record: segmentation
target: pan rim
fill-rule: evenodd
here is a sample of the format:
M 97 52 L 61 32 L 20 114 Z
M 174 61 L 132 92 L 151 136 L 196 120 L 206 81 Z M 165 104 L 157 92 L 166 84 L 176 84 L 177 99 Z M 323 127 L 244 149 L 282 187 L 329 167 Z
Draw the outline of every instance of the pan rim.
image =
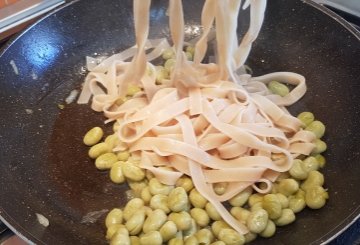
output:
M 360 218 L 360 206 L 358 206 L 351 214 L 344 218 L 342 222 L 336 225 L 336 227 L 331 230 L 325 235 L 319 238 L 311 244 L 328 244 L 341 234 L 346 230 Z M 358 30 L 339 15 L 322 5 L 312 1 L 313 0 L 298 0 L 320 11 L 328 16 L 333 20 L 340 24 L 356 38 L 360 41 L 360 31 Z M 17 235 L 30 244 L 34 244 L 39 243 L 44 244 L 42 241 L 35 237 L 14 220 L 13 219 L 12 225 L 6 220 L 12 220 L 11 216 L 7 214 L 0 204 L 0 220 L 5 223 L 8 228 L 10 229 Z M 59 11 L 72 5 L 80 1 L 81 0 L 74 0 L 58 7 L 47 14 L 29 26 L 27 28 L 8 40 L 6 44 L 0 49 L 0 58 L 4 55 L 9 48 L 19 39 L 34 27 L 46 19 L 50 17 Z M 29 237 L 32 239 L 31 241 Z

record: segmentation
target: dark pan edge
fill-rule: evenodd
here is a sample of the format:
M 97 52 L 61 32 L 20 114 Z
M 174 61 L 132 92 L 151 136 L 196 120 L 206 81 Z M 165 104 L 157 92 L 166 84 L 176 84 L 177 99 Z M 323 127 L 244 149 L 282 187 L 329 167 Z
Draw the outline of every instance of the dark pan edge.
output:
M 24 229 L 22 227 L 14 229 L 16 228 L 10 224 L 7 220 L 9 220 L 12 218 L 3 211 L 5 210 L 2 210 L 1 209 L 0 214 L 1 212 L 0 219 L 14 234 L 18 236 L 24 241 L 28 244 L 32 245 L 36 245 L 37 244 L 32 241 L 36 241 L 38 243 L 43 243 L 40 241 L 35 237 Z M 26 236 L 21 233 L 27 233 L 27 236 Z M 32 239 L 31 241 L 29 238 L 29 237 Z M 16 224 L 18 223 L 14 222 L 12 223 L 16 223 Z M 21 232 L 19 231 L 20 229 L 21 231 Z
M 7 51 L 9 47 L 28 31 L 38 24 L 38 23 L 43 21 L 45 19 L 61 10 L 81 0 L 74 0 L 72 1 L 64 4 L 57 7 L 53 10 L 52 10 L 42 17 L 27 27 L 22 31 L 16 34 L 7 41 L 5 45 L 3 45 L 0 49 L 0 57 Z

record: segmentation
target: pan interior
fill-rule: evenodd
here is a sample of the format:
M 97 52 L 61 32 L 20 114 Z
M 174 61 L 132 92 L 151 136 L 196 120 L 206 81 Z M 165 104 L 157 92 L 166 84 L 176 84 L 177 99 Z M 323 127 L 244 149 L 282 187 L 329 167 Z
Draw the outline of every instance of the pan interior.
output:
M 88 148 L 82 144 L 82 137 L 89 128 L 100 125 L 110 132 L 111 125 L 103 125 L 103 115 L 94 112 L 86 105 L 69 104 L 63 110 L 58 107 L 73 89 L 79 89 L 85 75 L 85 56 L 110 55 L 133 45 L 134 41 L 132 22 L 132 1 L 107 0 L 103 1 L 90 0 L 75 2 L 39 22 L 15 40 L 0 57 L 0 99 L 1 103 L 0 144 L 0 194 L 1 198 L 0 213 L 3 219 L 20 234 L 35 243 L 43 244 L 105 244 L 103 220 L 105 211 L 124 204 L 126 187 L 110 183 L 108 172 L 99 172 L 87 155 Z M 302 1 L 273 0 L 269 2 L 264 25 L 249 57 L 248 64 L 257 75 L 278 71 L 292 71 L 302 74 L 307 78 L 308 92 L 302 100 L 290 109 L 295 114 L 305 110 L 311 111 L 328 126 L 325 141 L 329 143 L 326 155 L 328 162 L 325 171 L 326 185 L 329 189 L 330 199 L 324 208 L 316 211 L 306 210 L 297 215 L 297 221 L 290 226 L 278 229 L 277 235 L 269 240 L 259 239 L 253 244 L 273 243 L 278 244 L 300 244 L 321 243 L 339 231 L 359 213 L 360 196 L 356 184 L 360 175 L 359 158 L 360 121 L 359 98 L 360 88 L 358 82 L 360 75 L 358 64 L 360 54 L 359 41 L 339 23 Z M 167 36 L 168 32 L 165 0 L 153 1 L 151 15 L 151 38 Z M 186 36 L 190 38 L 199 34 L 199 19 L 202 1 L 184 1 L 186 21 Z M 50 220 L 50 226 L 44 227 L 37 222 L 36 213 L 42 214 Z M 245 22 L 241 22 L 242 30 L 248 26 Z M 246 19 L 247 13 L 239 18 Z

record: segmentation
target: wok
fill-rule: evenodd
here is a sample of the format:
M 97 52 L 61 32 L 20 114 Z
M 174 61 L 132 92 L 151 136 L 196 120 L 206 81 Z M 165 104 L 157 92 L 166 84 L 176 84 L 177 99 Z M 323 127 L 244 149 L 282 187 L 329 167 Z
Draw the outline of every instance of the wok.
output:
M 96 170 L 93 163 L 87 156 L 87 148 L 82 143 L 82 137 L 89 128 L 103 124 L 103 116 L 90 110 L 88 106 L 74 103 L 66 106 L 61 111 L 58 107 L 72 90 L 79 87 L 84 78 L 85 55 L 109 55 L 133 45 L 132 0 L 83 0 L 74 2 L 44 18 L 17 37 L 3 49 L 0 58 L 0 187 L 0 218 L 19 235 L 28 241 L 38 244 L 105 244 L 102 211 L 123 205 L 126 186 L 111 184 L 107 173 Z M 308 92 L 300 102 L 290 108 L 293 114 L 309 109 L 328 126 L 325 139 L 329 147 L 325 155 L 328 160 L 324 173 L 330 198 L 326 206 L 320 210 L 315 211 L 307 209 L 297 215 L 296 222 L 284 228 L 279 228 L 275 237 L 267 240 L 259 238 L 253 244 L 319 244 L 330 240 L 356 219 L 360 213 L 360 194 L 358 186 L 360 173 L 360 105 L 359 64 L 360 56 L 359 33 L 349 25 L 322 7 L 306 1 L 270 0 L 268 4 L 264 25 L 247 62 L 256 75 L 277 71 L 292 71 L 302 74 L 307 78 Z M 168 35 L 166 11 L 166 0 L 153 0 L 151 14 L 151 39 Z M 199 19 L 202 1 L 189 1 L 184 2 L 186 21 L 186 35 L 189 39 L 199 34 Z M 47 228 L 37 222 L 36 213 L 42 214 L 49 219 L 50 224 Z M 246 28 L 246 22 L 241 22 L 242 29 Z M 239 18 L 247 19 L 248 12 Z

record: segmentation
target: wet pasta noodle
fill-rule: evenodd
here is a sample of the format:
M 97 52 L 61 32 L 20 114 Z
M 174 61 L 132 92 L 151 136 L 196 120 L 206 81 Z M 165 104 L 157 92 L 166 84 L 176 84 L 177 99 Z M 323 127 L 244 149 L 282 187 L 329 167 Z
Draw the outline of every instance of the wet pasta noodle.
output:
M 111 179 L 131 181 L 130 188 L 138 181 L 137 194 L 146 197 L 145 203 L 155 203 L 155 196 L 160 202 L 156 207 L 158 211 L 173 217 L 186 212 L 189 228 L 193 222 L 206 226 L 211 222 L 204 207 L 212 210 L 210 217 L 225 221 L 228 225 L 217 239 L 233 237 L 242 243 L 249 240 L 245 234 L 258 233 L 266 238 L 274 234 L 275 224 L 282 225 L 293 222 L 294 213 L 305 207 L 305 199 L 313 208 L 323 206 L 323 199 L 314 204 L 313 193 L 320 193 L 325 201 L 327 194 L 320 183 L 307 188 L 311 193 L 299 195 L 300 185 L 312 171 L 319 170 L 308 166 L 305 158 L 313 153 L 319 154 L 326 148 L 315 145 L 326 130 L 319 123 L 311 124 L 314 119 L 313 114 L 303 114 L 298 118 L 291 115 L 285 107 L 297 102 L 306 92 L 305 79 L 302 75 L 290 72 L 277 72 L 257 77 L 239 73 L 245 62 L 262 26 L 267 0 L 248 0 L 241 4 L 241 0 L 206 0 L 201 13 L 202 34 L 193 44 L 185 48 L 182 0 L 169 0 L 169 24 L 172 41 L 172 47 L 166 39 L 148 40 L 150 0 L 134 0 L 134 19 L 136 42 L 135 46 L 103 60 L 98 64 L 96 59 L 88 58 L 88 73 L 77 103 L 85 104 L 91 101 L 92 110 L 105 113 L 106 123 L 114 123 L 114 136 L 105 154 L 117 154 L 119 161 L 106 162 L 106 169 L 114 167 Z M 153 235 L 158 243 L 172 239 L 179 228 L 167 223 L 172 234 L 161 238 L 161 224 L 150 235 L 135 224 L 136 231 L 129 235 L 140 234 L 140 243 Z M 239 44 L 236 31 L 240 9 L 250 8 L 250 27 Z M 217 57 L 216 63 L 203 63 L 211 30 L 215 26 Z M 251 207 L 248 220 L 237 219 L 222 204 L 228 200 L 236 206 Z M 181 205 L 171 200 L 170 208 L 166 207 L 168 194 L 175 198 L 181 194 Z M 258 216 L 264 218 L 262 227 L 254 227 L 251 219 Z M 181 187 L 185 176 L 190 176 L 192 183 L 190 189 Z M 166 59 L 164 66 L 156 66 L 150 62 L 159 57 Z M 143 209 L 142 220 L 152 215 Z M 252 195 L 260 195 L 259 202 L 247 201 L 256 199 Z M 293 209 L 285 202 L 292 199 Z M 193 205 L 199 200 L 203 201 L 200 206 Z M 244 191 L 248 194 L 237 197 Z M 286 84 L 293 85 L 291 91 Z M 126 236 L 125 231 L 117 235 Z M 194 190 L 200 197 L 194 197 Z M 317 155 L 314 159 L 324 159 Z M 193 235 L 192 240 L 199 238 Z M 269 193 L 273 195 L 263 197 Z

